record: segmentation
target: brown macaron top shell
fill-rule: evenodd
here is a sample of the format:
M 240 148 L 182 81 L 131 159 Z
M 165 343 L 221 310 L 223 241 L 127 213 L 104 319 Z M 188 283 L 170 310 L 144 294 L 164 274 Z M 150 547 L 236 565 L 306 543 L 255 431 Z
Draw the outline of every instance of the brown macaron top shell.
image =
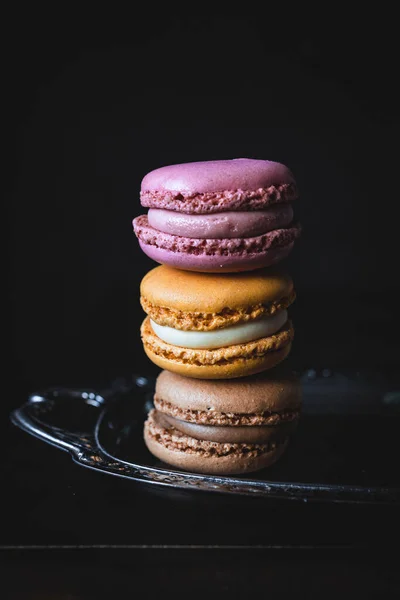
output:
M 212 380 L 188 378 L 166 370 L 162 371 L 156 380 L 155 393 L 155 398 L 172 405 L 182 410 L 197 411 L 212 411 L 220 413 L 248 414 L 275 413 L 299 409 L 301 405 L 301 386 L 298 377 L 288 369 L 282 370 L 278 368 L 271 372 L 265 372 L 254 376 L 225 380 Z

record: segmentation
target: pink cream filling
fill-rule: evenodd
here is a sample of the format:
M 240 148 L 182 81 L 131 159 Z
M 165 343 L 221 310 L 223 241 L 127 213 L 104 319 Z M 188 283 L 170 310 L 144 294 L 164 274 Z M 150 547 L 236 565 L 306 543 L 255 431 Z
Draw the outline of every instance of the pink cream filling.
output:
M 148 209 L 148 222 L 150 226 L 159 231 L 172 235 L 184 237 L 203 239 L 211 239 L 253 237 L 288 226 L 293 221 L 293 210 L 290 204 L 281 204 L 262 211 L 255 211 L 247 212 L 237 211 L 209 214 L 188 214 L 162 209 Z

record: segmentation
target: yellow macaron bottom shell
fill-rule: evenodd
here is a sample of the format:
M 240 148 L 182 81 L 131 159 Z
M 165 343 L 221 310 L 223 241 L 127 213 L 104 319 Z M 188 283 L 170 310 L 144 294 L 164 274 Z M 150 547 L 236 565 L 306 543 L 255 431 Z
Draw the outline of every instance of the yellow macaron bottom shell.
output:
M 185 348 L 172 345 L 162 341 L 152 330 L 149 317 L 146 317 L 141 326 L 141 334 L 145 352 L 149 359 L 160 368 L 171 371 L 184 376 L 202 379 L 228 379 L 252 375 L 272 368 L 284 360 L 289 354 L 294 335 L 294 331 L 290 320 L 275 334 L 251 342 L 210 350 Z

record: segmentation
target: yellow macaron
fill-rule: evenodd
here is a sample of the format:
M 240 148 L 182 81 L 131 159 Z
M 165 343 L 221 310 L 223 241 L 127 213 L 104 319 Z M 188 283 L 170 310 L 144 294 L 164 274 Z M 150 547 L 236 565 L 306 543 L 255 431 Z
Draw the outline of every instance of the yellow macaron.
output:
M 200 273 L 175 269 L 164 265 L 152 269 L 143 279 L 140 287 L 142 307 L 148 315 L 142 324 L 141 333 L 146 354 L 158 367 L 189 377 L 209 379 L 220 379 L 242 377 L 266 370 L 281 362 L 289 353 L 294 334 L 292 325 L 286 310 L 296 298 L 292 280 L 288 274 L 275 268 L 240 273 L 224 274 Z

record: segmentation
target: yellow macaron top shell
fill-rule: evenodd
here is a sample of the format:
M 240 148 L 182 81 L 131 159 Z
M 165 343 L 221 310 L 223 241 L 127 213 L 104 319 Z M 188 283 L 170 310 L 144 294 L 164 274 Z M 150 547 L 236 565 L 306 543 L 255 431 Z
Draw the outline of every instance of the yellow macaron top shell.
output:
M 180 270 L 161 265 L 148 272 L 142 280 L 140 288 L 142 299 L 147 304 L 157 307 L 165 307 L 174 311 L 208 313 L 215 314 L 230 310 L 246 309 L 254 306 L 280 302 L 283 298 L 290 298 L 294 294 L 292 278 L 282 270 L 274 268 L 262 269 L 256 271 L 236 273 L 200 273 Z

